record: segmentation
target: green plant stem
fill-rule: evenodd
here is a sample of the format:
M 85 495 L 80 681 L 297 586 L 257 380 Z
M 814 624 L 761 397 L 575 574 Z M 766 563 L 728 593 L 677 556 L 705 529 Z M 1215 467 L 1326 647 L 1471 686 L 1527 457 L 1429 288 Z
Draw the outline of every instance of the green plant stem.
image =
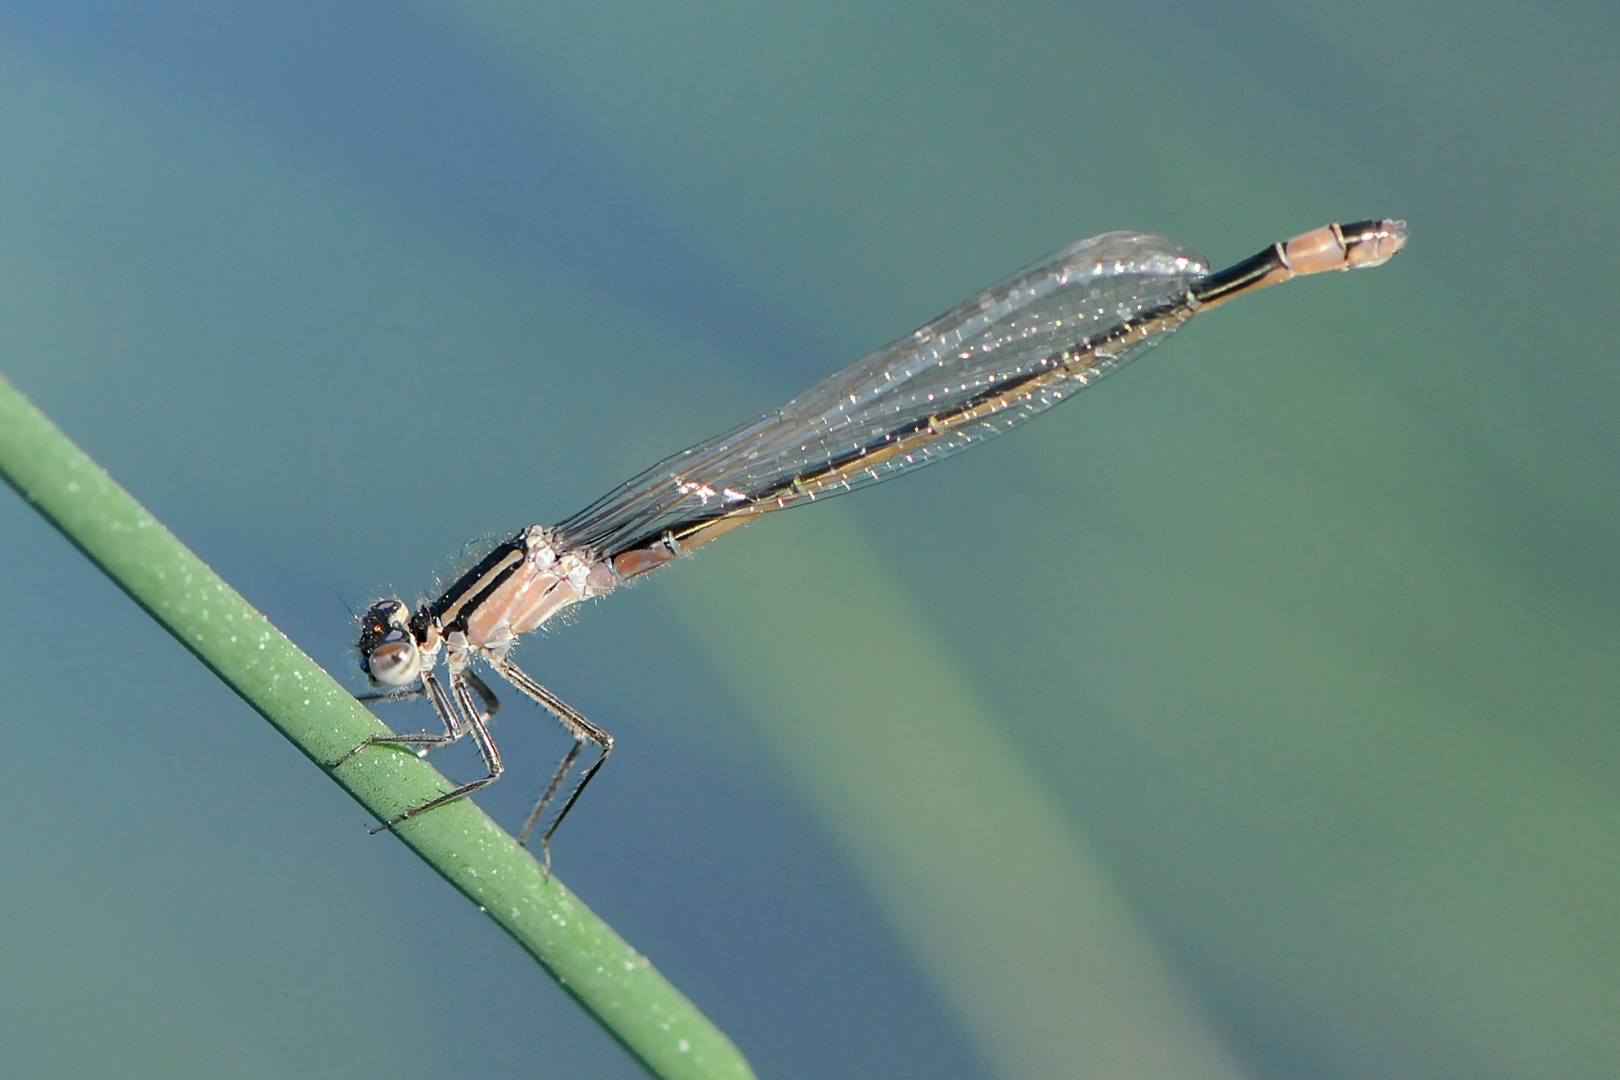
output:
M 371 813 L 384 821 L 450 787 L 428 762 L 393 748 L 371 747 L 335 768 L 332 764 L 367 737 L 387 731 L 376 718 L 147 512 L 5 379 L 0 376 L 0 475 L 136 602 Z M 697 1008 L 470 800 L 462 799 L 401 824 L 393 833 L 517 941 L 588 1012 L 653 1075 L 665 1078 L 751 1077 L 752 1073 L 741 1053 Z

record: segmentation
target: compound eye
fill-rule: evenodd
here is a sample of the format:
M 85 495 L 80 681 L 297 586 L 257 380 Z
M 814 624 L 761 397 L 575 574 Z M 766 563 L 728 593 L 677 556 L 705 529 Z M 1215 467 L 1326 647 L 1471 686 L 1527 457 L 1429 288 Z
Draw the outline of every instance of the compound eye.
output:
M 374 602 L 359 620 L 372 633 L 383 633 L 389 630 L 402 631 L 407 628 L 409 617 L 409 610 L 403 602 L 397 599 L 385 599 Z
M 390 634 L 391 640 L 384 641 L 364 657 L 363 667 L 374 682 L 393 687 L 403 687 L 414 683 L 420 674 L 421 666 L 420 652 L 414 640 L 406 634 L 396 638 Z

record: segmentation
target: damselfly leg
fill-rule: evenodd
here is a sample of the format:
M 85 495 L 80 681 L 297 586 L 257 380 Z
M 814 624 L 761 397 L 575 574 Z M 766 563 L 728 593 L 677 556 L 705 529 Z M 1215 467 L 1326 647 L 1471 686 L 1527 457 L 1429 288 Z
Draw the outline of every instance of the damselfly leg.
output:
M 499 709 L 498 701 L 486 685 L 472 672 L 451 673 L 449 693 L 433 670 L 421 672 L 421 688 L 412 693 L 368 695 L 379 700 L 427 696 L 445 725 L 444 733 L 424 732 L 376 736 L 366 739 L 333 765 L 341 765 L 367 746 L 384 745 L 410 748 L 420 756 L 440 746 L 455 742 L 471 733 L 488 772 L 485 776 L 457 787 L 407 811 L 369 831 L 373 834 L 390 829 L 406 820 L 491 784 L 504 773 L 504 764 L 488 729 L 488 721 Z M 481 711 L 473 699 L 475 691 L 485 706 Z
M 595 743 L 601 754 L 586 770 L 569 795 L 555 818 L 542 834 L 540 841 L 546 866 L 550 863 L 550 841 L 587 786 L 608 759 L 614 744 L 613 737 L 565 702 L 510 661 L 503 659 L 496 664 L 496 670 L 513 685 L 554 715 L 574 737 L 574 744 L 559 764 L 547 786 L 531 812 L 518 836 L 519 844 L 526 844 L 559 789 L 577 762 L 587 741 Z
M 474 672 L 469 670 L 463 673 L 463 677 L 480 700 L 483 710 L 482 716 L 486 724 L 500 712 L 500 702 L 484 681 Z M 412 701 L 427 696 L 427 689 L 422 685 L 407 689 L 371 692 L 355 695 L 356 700 L 368 706 L 375 703 Z M 387 742 L 398 741 L 385 737 L 361 743 L 355 750 L 360 749 L 375 742 Z M 434 742 L 423 747 L 423 756 L 442 743 Z M 356 751 L 351 751 L 339 763 L 351 756 Z

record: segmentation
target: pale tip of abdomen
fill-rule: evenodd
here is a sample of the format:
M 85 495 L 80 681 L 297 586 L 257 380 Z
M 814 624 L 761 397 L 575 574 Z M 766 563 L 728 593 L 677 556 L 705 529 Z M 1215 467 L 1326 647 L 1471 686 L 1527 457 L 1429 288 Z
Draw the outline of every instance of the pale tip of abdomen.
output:
M 1404 247 L 1410 234 L 1405 220 L 1387 219 L 1363 222 L 1350 226 L 1342 227 L 1346 245 L 1346 269 L 1365 268 L 1380 265 L 1392 257 Z

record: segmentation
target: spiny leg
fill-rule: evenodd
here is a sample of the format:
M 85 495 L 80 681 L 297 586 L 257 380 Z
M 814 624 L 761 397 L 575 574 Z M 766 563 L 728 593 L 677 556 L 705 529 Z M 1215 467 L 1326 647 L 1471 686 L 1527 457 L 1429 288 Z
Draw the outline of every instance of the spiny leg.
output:
M 411 746 L 420 747 L 416 752 L 422 757 L 440 746 L 459 740 L 468 728 L 459 728 L 451 720 L 452 712 L 448 712 L 428 688 L 429 680 L 424 678 L 421 686 L 411 689 L 373 692 L 354 696 L 362 703 L 405 701 L 427 696 L 433 700 L 434 707 L 446 724 L 446 734 L 421 733 L 413 735 L 389 735 L 373 737 L 364 741 L 334 763 L 334 767 L 341 764 L 366 746 L 377 744 Z M 485 682 L 474 671 L 466 670 L 460 676 L 477 695 L 483 706 L 482 713 L 469 708 L 468 715 L 476 715 L 486 724 L 500 711 L 500 702 Z
M 500 703 L 497 697 L 484 681 L 473 670 L 469 669 L 462 672 L 462 678 L 472 690 L 480 699 L 483 705 L 483 710 L 481 718 L 486 724 L 495 717 L 500 710 Z
M 599 758 L 589 766 L 569 795 L 556 817 L 541 835 L 543 862 L 549 869 L 550 859 L 549 845 L 552 838 L 586 787 L 606 761 L 613 747 L 613 737 L 509 661 L 504 659 L 494 664 L 498 673 L 553 714 L 575 738 L 575 744 L 561 762 L 518 836 L 519 844 L 526 844 L 564 780 L 576 763 L 587 740 L 594 743 L 601 751 Z
M 477 673 L 469 668 L 462 672 L 461 677 L 479 698 L 483 706 L 482 718 L 487 722 L 499 713 L 501 707 L 499 699 Z M 379 691 L 355 695 L 356 700 L 366 704 L 414 700 L 428 694 L 424 684 L 415 688 Z
M 563 781 L 571 772 L 583 750 L 586 740 L 575 731 L 575 741 L 556 768 L 553 775 L 526 820 L 518 836 L 519 845 L 526 845 L 545 810 Z M 549 847 L 547 842 L 555 827 L 542 837 L 542 846 L 549 867 Z
M 390 734 L 374 736 L 364 740 L 334 763 L 333 767 L 339 766 L 369 745 L 391 745 L 433 748 L 459 740 L 468 730 L 466 723 L 439 681 L 431 671 L 424 671 L 422 677 L 422 689 L 399 695 L 389 694 L 380 695 L 379 699 L 404 698 L 427 695 L 445 727 L 444 733 L 423 732 L 408 734 Z
M 355 695 L 356 700 L 368 705 L 378 702 L 389 702 L 414 700 L 426 695 L 425 688 L 418 687 L 414 688 L 371 692 Z
M 473 703 L 469 682 L 476 683 L 486 703 L 495 701 L 487 686 L 469 672 L 451 672 L 450 679 L 453 700 L 446 703 L 450 710 L 448 717 L 456 717 L 462 733 L 470 731 L 485 763 L 488 775 L 457 787 L 403 813 L 392 820 L 369 830 L 373 834 L 387 830 L 410 818 L 481 789 L 499 779 L 505 769 L 498 750 L 488 730 L 487 721 L 492 712 L 480 712 Z M 425 672 L 424 680 L 437 708 L 444 692 L 436 677 Z

